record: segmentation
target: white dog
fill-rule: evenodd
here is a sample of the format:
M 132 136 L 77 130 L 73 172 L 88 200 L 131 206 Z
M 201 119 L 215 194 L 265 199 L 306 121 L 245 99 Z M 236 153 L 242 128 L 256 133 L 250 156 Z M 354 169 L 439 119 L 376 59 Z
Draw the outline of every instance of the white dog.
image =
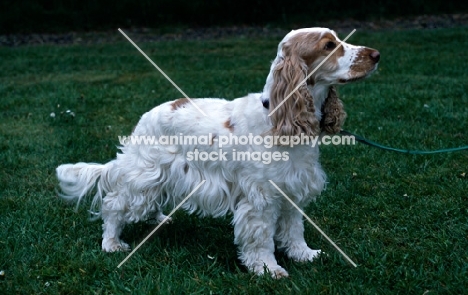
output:
M 116 159 L 106 164 L 79 163 L 62 165 L 57 168 L 57 176 L 65 198 L 79 201 L 96 187 L 93 205 L 104 221 L 102 247 L 105 252 L 126 251 L 131 247 L 118 238 L 125 224 L 154 218 L 160 222 L 166 217 L 161 208 L 175 207 L 204 180 L 207 181 L 181 206 L 188 212 L 217 217 L 232 212 L 235 238 L 241 261 L 251 271 L 262 275 L 266 270 L 275 278 L 288 276 L 287 271 L 278 265 L 274 255 L 275 245 L 295 261 L 312 261 L 320 251 L 309 249 L 303 237 L 304 227 L 301 215 L 268 180 L 271 180 L 302 209 L 325 189 L 326 177 L 319 162 L 319 150 L 317 145 L 304 144 L 292 146 L 287 142 L 276 141 L 272 145 L 234 142 L 234 138 L 251 136 L 257 139 L 314 137 L 323 132 L 331 134 L 339 132 L 344 121 L 346 114 L 333 86 L 365 78 L 377 68 L 380 56 L 378 51 L 365 47 L 351 45 L 340 41 L 334 31 L 323 28 L 308 28 L 289 32 L 280 43 L 263 91 L 230 101 L 219 99 L 180 99 L 165 103 L 144 114 L 132 133 L 132 137 L 149 136 L 160 139 L 166 136 L 209 136 L 209 143 L 181 142 L 170 144 L 147 144 L 129 141 L 123 145 Z M 316 68 L 337 46 L 338 48 L 317 70 Z M 231 139 L 221 147 L 217 141 Z M 302 83 L 315 68 L 315 71 L 306 82 Z M 242 153 L 242 160 L 236 157 Z

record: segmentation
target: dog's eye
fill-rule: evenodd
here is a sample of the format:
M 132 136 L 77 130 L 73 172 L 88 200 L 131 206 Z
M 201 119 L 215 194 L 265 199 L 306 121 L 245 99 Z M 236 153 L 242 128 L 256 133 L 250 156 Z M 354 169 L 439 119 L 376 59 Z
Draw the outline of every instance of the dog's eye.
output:
M 324 49 L 327 50 L 331 50 L 335 48 L 336 46 L 336 44 L 334 42 L 330 41 L 329 41 L 325 44 Z

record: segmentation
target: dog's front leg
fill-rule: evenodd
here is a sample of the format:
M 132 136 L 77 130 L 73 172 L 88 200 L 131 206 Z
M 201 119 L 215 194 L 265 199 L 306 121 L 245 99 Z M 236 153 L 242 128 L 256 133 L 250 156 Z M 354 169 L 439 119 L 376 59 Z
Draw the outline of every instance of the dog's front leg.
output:
M 279 266 L 275 258 L 274 253 L 275 248 L 273 239 L 275 232 L 278 213 L 278 208 L 273 205 L 265 205 L 260 209 L 251 204 L 247 199 L 243 199 L 238 204 L 237 209 L 234 213 L 234 232 L 235 238 L 234 242 L 239 246 L 239 257 L 243 263 L 249 270 L 261 275 L 268 271 L 273 278 L 288 277 L 286 270 Z
M 304 238 L 304 226 L 301 213 L 295 207 L 283 205 L 284 206 L 280 212 L 280 215 L 277 221 L 277 227 L 275 235 L 275 239 L 278 248 L 285 250 L 288 257 L 296 261 L 311 261 L 318 257 L 321 251 L 319 250 L 312 250 L 307 245 Z

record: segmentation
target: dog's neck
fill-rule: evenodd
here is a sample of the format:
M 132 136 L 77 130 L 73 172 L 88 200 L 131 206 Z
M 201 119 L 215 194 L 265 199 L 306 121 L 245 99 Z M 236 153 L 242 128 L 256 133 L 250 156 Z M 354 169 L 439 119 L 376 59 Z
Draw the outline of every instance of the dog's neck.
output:
M 324 84 L 315 84 L 314 86 L 310 85 L 307 86 L 308 89 L 312 96 L 314 101 L 315 113 L 317 120 L 320 121 L 322 117 L 322 111 L 321 113 L 322 106 L 328 96 L 330 85 Z
M 314 85 L 308 85 L 307 87 L 314 101 L 315 113 L 316 116 L 319 121 L 321 120 L 322 114 L 321 112 L 322 106 L 326 99 L 327 98 L 330 86 L 327 84 L 317 83 Z M 269 108 L 270 102 L 269 104 L 271 90 L 273 86 L 273 77 L 271 70 L 267 78 L 266 83 L 260 97 L 264 108 Z

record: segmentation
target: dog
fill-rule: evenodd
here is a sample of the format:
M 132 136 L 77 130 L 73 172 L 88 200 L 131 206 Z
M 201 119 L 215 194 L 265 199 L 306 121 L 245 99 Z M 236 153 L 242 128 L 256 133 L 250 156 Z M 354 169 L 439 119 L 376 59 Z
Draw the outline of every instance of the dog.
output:
M 168 220 L 161 209 L 178 206 L 188 194 L 193 194 L 180 206 L 189 213 L 217 217 L 233 213 L 234 241 L 238 247 L 240 260 L 250 271 L 260 275 L 266 273 L 275 278 L 288 277 L 287 271 L 278 264 L 274 256 L 275 246 L 295 261 L 313 261 L 321 251 L 309 249 L 304 238 L 304 227 L 301 213 L 280 193 L 284 192 L 298 207 L 303 208 L 321 194 L 326 184 L 326 176 L 319 162 L 319 147 L 308 144 L 291 145 L 292 138 L 316 138 L 322 134 L 335 134 L 340 131 L 346 117 L 342 102 L 338 97 L 335 86 L 360 80 L 367 77 L 377 69 L 381 54 L 375 49 L 343 43 L 334 31 L 326 28 L 306 28 L 290 31 L 279 44 L 276 57 L 272 63 L 263 91 L 232 100 L 207 98 L 191 99 L 183 98 L 161 104 L 143 115 L 132 133 L 131 138 L 151 137 L 161 140 L 157 145 L 128 140 L 122 144 L 116 159 L 105 164 L 83 163 L 60 165 L 56 170 L 62 195 L 66 199 L 80 202 L 86 196 L 95 191 L 92 207 L 103 220 L 102 250 L 108 252 L 127 251 L 131 248 L 119 238 L 125 224 L 148 220 L 164 221 Z M 162 139 L 168 137 L 181 140 L 162 144 Z M 190 142 L 182 141 L 183 136 L 192 136 Z M 265 144 L 266 139 L 271 139 L 272 144 Z M 197 138 L 205 141 L 195 142 Z M 273 186 L 272 181 L 281 191 Z M 244 158 L 238 159 L 240 153 Z

